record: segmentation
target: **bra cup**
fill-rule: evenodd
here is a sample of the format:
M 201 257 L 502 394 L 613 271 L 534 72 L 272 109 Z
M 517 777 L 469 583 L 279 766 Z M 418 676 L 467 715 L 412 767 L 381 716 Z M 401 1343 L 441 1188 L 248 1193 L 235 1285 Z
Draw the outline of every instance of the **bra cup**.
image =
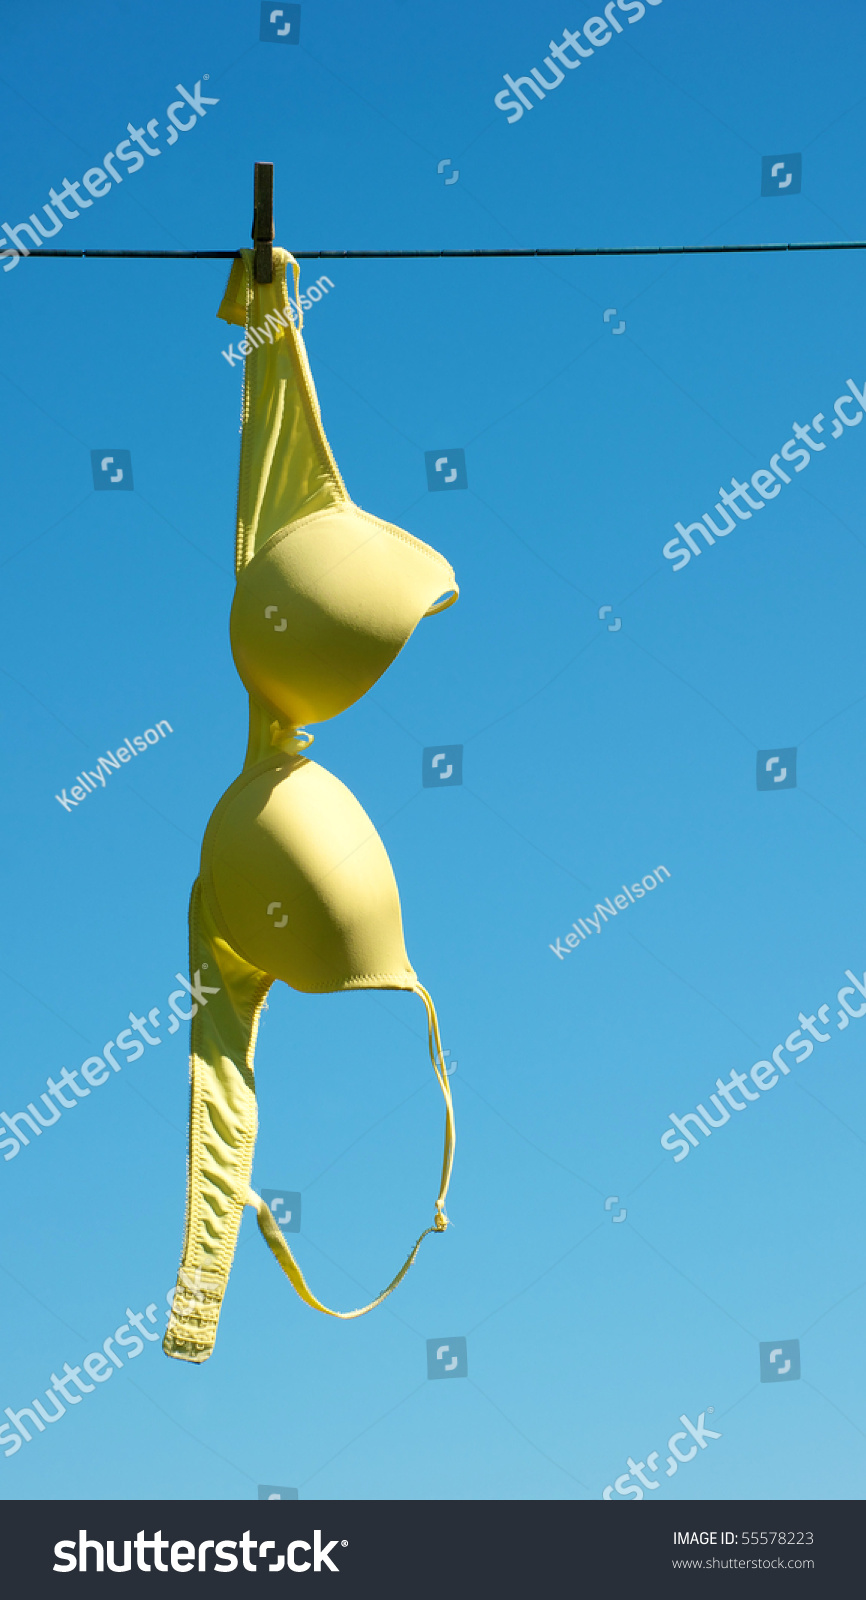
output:
M 275 533 L 239 575 L 231 615 L 231 646 L 237 670 L 248 691 L 291 727 L 330 719 L 357 701 L 385 672 L 434 601 L 455 584 L 453 570 L 441 555 L 404 533 L 350 505 L 316 513 Z
M 201 877 L 204 893 L 224 937 L 248 963 L 305 993 L 319 993 L 366 987 L 411 988 L 416 980 L 405 950 L 398 890 L 388 855 L 371 821 L 351 792 L 333 775 L 307 759 L 273 756 L 240 776 L 220 800 L 207 826 L 202 849 Z

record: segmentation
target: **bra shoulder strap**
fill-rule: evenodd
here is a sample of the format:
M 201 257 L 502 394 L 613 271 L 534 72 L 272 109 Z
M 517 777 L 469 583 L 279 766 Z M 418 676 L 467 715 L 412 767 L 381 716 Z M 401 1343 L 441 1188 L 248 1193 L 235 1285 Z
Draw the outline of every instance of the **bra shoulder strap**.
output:
M 273 280 L 268 285 L 254 282 L 253 251 L 245 248 L 233 264 L 218 316 L 245 329 L 240 349 L 245 358 L 241 422 L 241 448 L 237 516 L 236 573 L 246 566 L 274 533 L 302 517 L 351 504 L 322 426 L 318 401 L 302 337 L 298 263 L 285 249 L 273 248 Z M 287 293 L 286 272 L 291 263 L 296 299 L 292 304 Z
M 354 1310 L 342 1312 L 329 1309 L 312 1293 L 296 1260 L 267 1203 L 250 1188 L 246 1202 L 255 1208 L 260 1231 L 273 1254 L 300 1298 L 313 1309 L 342 1320 L 351 1320 L 364 1315 L 382 1303 L 400 1283 L 414 1262 L 424 1239 L 431 1232 L 443 1232 L 450 1223 L 444 1208 L 452 1170 L 456 1137 L 450 1084 L 446 1070 L 436 1014 L 432 999 L 422 985 L 416 983 L 414 990 L 424 1002 L 428 1021 L 428 1045 L 431 1061 L 445 1101 L 446 1113 L 443 1164 L 433 1223 L 419 1236 L 400 1269 L 385 1289 L 367 1305 Z

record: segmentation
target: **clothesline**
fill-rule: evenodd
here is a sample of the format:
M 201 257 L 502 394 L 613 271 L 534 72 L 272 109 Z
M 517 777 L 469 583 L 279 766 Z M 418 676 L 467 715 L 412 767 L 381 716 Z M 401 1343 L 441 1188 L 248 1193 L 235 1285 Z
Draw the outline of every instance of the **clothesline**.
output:
M 696 245 L 491 249 L 396 250 L 345 250 L 293 251 L 295 258 L 301 260 L 397 259 L 577 257 L 611 257 L 718 254 L 735 253 L 769 253 L 801 251 L 866 249 L 866 241 L 847 241 L 756 243 L 726 245 Z M 39 256 L 58 258 L 211 259 L 230 260 L 240 257 L 240 251 L 102 250 L 98 249 L 58 250 L 41 249 L 26 253 L 31 260 Z

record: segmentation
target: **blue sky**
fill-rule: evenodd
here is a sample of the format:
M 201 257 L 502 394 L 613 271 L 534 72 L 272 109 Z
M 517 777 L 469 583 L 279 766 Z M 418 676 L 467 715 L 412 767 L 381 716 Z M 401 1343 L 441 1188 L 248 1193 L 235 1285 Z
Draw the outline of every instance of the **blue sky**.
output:
M 595 1498 L 655 1450 L 659 1499 L 861 1498 L 865 1019 L 838 1027 L 846 969 L 866 982 L 863 649 L 866 427 L 831 436 L 834 400 L 865 384 L 860 252 L 723 258 L 305 263 L 332 283 L 304 331 L 330 442 L 356 503 L 432 542 L 456 567 L 460 603 L 423 625 L 371 694 L 317 734 L 314 756 L 357 794 L 383 836 L 400 888 L 409 957 L 436 1001 L 454 1072 L 458 1143 L 447 1236 L 431 1239 L 387 1306 L 345 1326 L 314 1315 L 293 1295 L 246 1214 L 213 1358 L 201 1369 L 166 1360 L 155 1341 L 0 1463 L 3 1498 L 255 1498 L 260 1483 L 297 1487 L 301 1498 Z M 161 1008 L 161 1040 L 2 1165 L 0 1407 L 19 1411 L 149 1304 L 162 1328 L 183 1230 L 187 1097 L 186 1029 L 168 1035 L 166 999 L 186 969 L 186 909 L 206 819 L 244 760 L 247 703 L 228 650 L 241 374 L 220 355 L 237 333 L 215 319 L 229 264 L 25 259 L 1 273 L 4 470 L 1 709 L 6 927 L 0 979 L 7 1033 L 1 1109 L 12 1115 L 150 1008 Z M 15 227 L 154 117 L 160 153 L 62 226 L 58 248 L 234 249 L 248 243 L 254 160 L 274 161 L 277 243 L 295 250 L 706 243 L 862 238 L 862 8 L 845 0 L 819 13 L 799 0 L 649 7 L 513 123 L 493 104 L 505 76 L 525 75 L 590 14 L 553 4 L 422 8 L 415 0 L 303 0 L 299 46 L 260 41 L 257 4 L 59 5 L 5 17 L 6 141 L 0 221 Z M 323 1300 L 346 1308 L 379 1291 L 428 1217 L 438 1177 L 442 1119 L 417 1000 L 395 993 L 308 997 L 276 986 L 259 1036 L 256 1186 L 303 1193 L 299 1260 Z M 736 529 L 675 573 L 662 548 L 822 412 L 824 449 Z M 826 1003 L 831 1037 L 677 1163 L 659 1138 L 734 1072 L 745 1074 Z M 86 766 L 165 718 L 172 730 L 69 812 L 55 800 Z M 550 948 L 602 902 L 663 864 L 671 875 L 560 959 Z M 467 1338 L 468 1379 L 428 1381 L 425 1341 Z M 422 786 L 421 751 L 438 743 L 464 746 L 462 785 Z M 802 192 L 761 197 L 762 157 L 802 153 Z M 96 492 L 90 451 L 130 451 L 134 491 Z M 424 452 L 464 449 L 468 488 L 430 493 Z M 668 1437 L 701 1415 L 718 1436 L 667 1477 Z M 759 1344 L 797 1340 L 802 1378 L 761 1382 Z M 757 790 L 757 753 L 797 748 L 796 786 Z M 216 103 L 168 145 L 166 108 L 198 83 Z

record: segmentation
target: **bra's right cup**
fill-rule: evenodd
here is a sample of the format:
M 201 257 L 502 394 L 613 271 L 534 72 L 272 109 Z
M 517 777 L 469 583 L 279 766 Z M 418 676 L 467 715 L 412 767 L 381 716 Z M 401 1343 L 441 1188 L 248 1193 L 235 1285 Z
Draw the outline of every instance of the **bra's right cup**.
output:
M 249 691 L 284 723 L 295 727 L 332 718 L 357 701 L 386 671 L 423 617 L 452 605 L 458 592 L 452 567 L 440 554 L 411 535 L 348 504 L 304 517 L 275 532 L 239 574 L 230 622 L 232 651 L 239 675 Z

